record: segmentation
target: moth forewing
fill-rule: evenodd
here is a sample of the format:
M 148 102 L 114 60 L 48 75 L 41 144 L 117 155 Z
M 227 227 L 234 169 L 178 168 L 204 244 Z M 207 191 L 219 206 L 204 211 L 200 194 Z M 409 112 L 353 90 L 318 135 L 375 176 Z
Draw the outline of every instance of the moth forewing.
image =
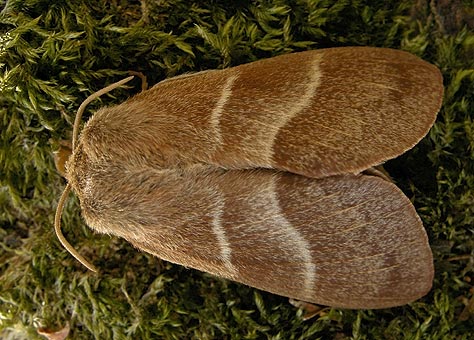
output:
M 412 204 L 395 185 L 379 177 L 359 173 L 402 153 L 418 142 L 433 124 L 442 99 L 442 78 L 435 67 L 408 53 L 395 50 L 359 47 L 330 49 L 289 54 L 219 71 L 214 70 L 167 80 L 117 106 L 99 110 L 87 123 L 68 164 L 67 178 L 80 200 L 83 214 L 89 226 L 98 231 L 123 237 L 140 249 L 167 260 L 241 282 L 274 293 L 310 302 L 348 308 L 381 308 L 401 305 L 419 298 L 430 289 L 433 276 L 433 261 L 426 234 Z
M 139 248 L 166 260 L 208 272 L 278 294 L 310 302 L 346 308 L 380 308 L 405 304 L 422 296 L 429 290 L 433 276 L 433 269 L 431 253 L 423 227 L 411 203 L 393 184 L 377 177 L 361 175 L 357 176 L 350 175 L 316 179 L 268 170 L 238 171 L 224 171 L 198 167 L 184 170 L 152 172 L 134 167 L 124 167 L 125 176 L 116 176 L 116 166 L 112 164 L 96 164 L 97 168 L 92 168 L 88 162 L 83 162 L 87 167 L 87 177 L 78 180 L 77 185 L 86 189 L 77 189 L 87 224 L 96 230 L 121 236 Z M 94 182 L 94 186 L 83 186 L 86 181 Z M 83 173 L 76 167 L 75 173 Z
M 426 134 L 433 123 L 442 101 L 443 87 L 441 74 L 436 67 L 406 52 L 381 48 L 354 47 L 326 49 L 289 54 L 223 70 L 203 72 L 194 76 L 180 77 L 160 83 L 119 106 L 97 112 L 93 119 L 100 120 L 100 124 L 93 123 L 84 139 L 99 153 L 106 152 L 125 161 L 151 157 L 155 165 L 169 167 L 178 164 L 205 163 L 232 169 L 263 167 L 279 169 L 314 177 L 360 172 L 401 154 L 412 147 Z M 121 139 L 117 140 L 116 134 L 121 132 Z M 124 124 L 128 131 L 122 131 Z

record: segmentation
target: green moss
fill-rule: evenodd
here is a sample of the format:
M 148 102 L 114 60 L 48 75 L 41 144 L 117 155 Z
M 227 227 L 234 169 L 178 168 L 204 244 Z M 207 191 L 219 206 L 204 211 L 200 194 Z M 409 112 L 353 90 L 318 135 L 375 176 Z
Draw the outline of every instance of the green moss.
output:
M 7 339 L 39 339 L 37 327 L 62 328 L 68 321 L 71 325 L 71 339 L 95 339 L 318 339 L 338 338 L 371 339 L 471 339 L 474 335 L 474 315 L 460 316 L 469 299 L 473 299 L 474 283 L 474 35 L 469 28 L 473 1 L 456 1 L 451 12 L 466 16 L 464 20 L 450 18 L 449 13 L 426 1 L 353 1 L 303 0 L 251 1 L 146 1 L 146 8 L 138 1 L 93 1 L 9 0 L 0 15 L 0 260 L 0 336 Z M 64 182 L 55 171 L 52 154 L 59 140 L 69 138 L 74 113 L 85 97 L 133 70 L 145 72 L 151 83 L 184 72 L 235 65 L 261 58 L 306 49 L 349 45 L 371 45 L 406 49 L 438 65 L 443 72 L 446 86 L 445 100 L 437 122 L 427 138 L 407 154 L 388 164 L 388 168 L 406 194 L 412 198 L 426 226 L 435 256 L 436 274 L 433 290 L 424 298 L 408 306 L 380 311 L 351 311 L 332 309 L 322 317 L 303 322 L 299 311 L 290 306 L 286 299 L 167 263 L 137 251 L 121 240 L 92 234 L 82 223 L 77 199 L 69 199 L 63 218 L 65 232 L 82 254 L 93 260 L 102 271 L 99 276 L 89 273 L 62 249 L 52 230 L 54 210 Z M 91 105 L 90 112 L 103 105 L 122 101 L 139 87 L 129 90 L 118 90 Z

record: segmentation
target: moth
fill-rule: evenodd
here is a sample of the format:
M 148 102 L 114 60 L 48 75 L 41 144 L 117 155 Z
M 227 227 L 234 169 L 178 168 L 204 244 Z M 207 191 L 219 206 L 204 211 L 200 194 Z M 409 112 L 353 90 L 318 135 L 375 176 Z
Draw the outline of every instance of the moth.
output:
M 79 198 L 84 220 L 93 230 L 123 238 L 139 249 L 165 260 L 290 298 L 340 308 L 385 308 L 407 304 L 425 295 L 431 288 L 434 273 L 432 253 L 421 221 L 409 199 L 376 167 L 410 149 L 425 136 L 434 122 L 442 102 L 443 86 L 441 73 L 436 67 L 407 52 L 385 48 L 345 47 L 292 53 L 221 70 L 211 70 L 170 78 L 118 105 L 101 109 L 92 116 L 73 145 L 66 169 L 67 189 L 72 188 Z M 60 235 L 61 202 L 56 217 L 56 229 Z M 71 251 L 92 269 L 85 259 Z M 61 234 L 61 242 L 70 247 Z

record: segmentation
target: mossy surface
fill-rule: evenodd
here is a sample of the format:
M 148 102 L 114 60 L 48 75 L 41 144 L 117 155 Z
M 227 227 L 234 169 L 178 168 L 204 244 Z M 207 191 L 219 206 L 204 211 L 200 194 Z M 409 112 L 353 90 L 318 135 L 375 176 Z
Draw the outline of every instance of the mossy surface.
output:
M 38 0 L 6 0 L 0 16 L 0 337 L 7 339 L 40 339 L 37 328 L 59 329 L 70 323 L 72 339 L 474 339 L 474 40 L 474 1 L 388 1 L 341 0 L 210 1 Z M 403 191 L 413 200 L 428 232 L 435 259 L 436 273 L 433 290 L 425 297 L 405 307 L 374 311 L 329 310 L 320 317 L 303 322 L 300 311 L 289 305 L 286 299 L 164 262 L 136 250 L 122 240 L 93 234 L 81 220 L 77 199 L 70 198 L 63 215 L 64 230 L 69 240 L 101 269 L 100 276 L 88 272 L 61 247 L 54 234 L 52 225 L 57 202 L 65 183 L 55 169 L 52 155 L 61 140 L 70 138 L 74 113 L 88 95 L 121 78 L 130 70 L 144 72 L 152 85 L 167 77 L 193 71 L 226 67 L 294 51 L 350 45 L 381 46 L 407 50 L 435 64 L 442 70 L 446 89 L 443 107 L 434 128 L 420 144 L 403 156 L 388 163 L 387 168 Z M 137 80 L 133 88 L 117 90 L 90 105 L 88 115 L 100 106 L 121 102 L 140 88 Z

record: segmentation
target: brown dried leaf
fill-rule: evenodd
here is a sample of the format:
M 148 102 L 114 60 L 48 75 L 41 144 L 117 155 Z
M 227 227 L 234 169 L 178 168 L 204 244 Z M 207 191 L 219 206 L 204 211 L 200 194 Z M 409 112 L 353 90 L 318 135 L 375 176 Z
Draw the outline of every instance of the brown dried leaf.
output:
M 318 315 L 322 316 L 328 308 L 329 307 L 324 307 L 320 306 L 310 303 L 298 300 L 293 299 L 289 299 L 290 304 L 291 304 L 296 307 L 303 310 L 303 320 L 305 321 L 310 319 Z
M 47 338 L 49 340 L 62 340 L 66 339 L 69 334 L 70 330 L 70 327 L 68 322 L 65 327 L 60 330 L 56 331 L 53 331 L 47 328 L 41 328 L 37 330 L 38 334 L 43 336 Z

